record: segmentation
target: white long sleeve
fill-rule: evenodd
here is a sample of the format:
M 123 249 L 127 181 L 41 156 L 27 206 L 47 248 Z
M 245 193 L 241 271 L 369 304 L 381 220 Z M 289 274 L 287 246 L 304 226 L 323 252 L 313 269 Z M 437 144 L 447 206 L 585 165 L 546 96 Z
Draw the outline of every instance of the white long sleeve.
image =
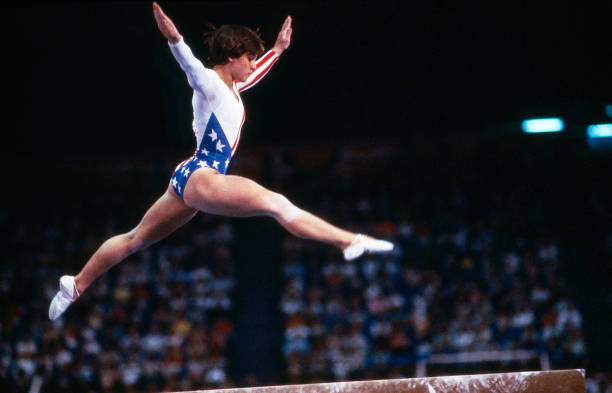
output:
M 205 96 L 210 97 L 211 89 L 215 89 L 213 83 L 214 78 L 218 78 L 215 72 L 211 69 L 205 67 L 200 60 L 195 57 L 188 45 L 184 41 L 182 37 L 181 39 L 177 44 L 168 43 L 171 51 L 173 55 L 179 64 L 182 70 L 186 73 L 189 85 L 197 92 Z

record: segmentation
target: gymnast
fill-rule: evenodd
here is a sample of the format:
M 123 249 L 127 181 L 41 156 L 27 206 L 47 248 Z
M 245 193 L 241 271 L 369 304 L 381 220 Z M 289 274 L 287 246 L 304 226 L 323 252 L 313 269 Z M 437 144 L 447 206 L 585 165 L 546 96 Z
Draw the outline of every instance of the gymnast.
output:
M 50 303 L 49 318 L 55 320 L 100 276 L 113 266 L 129 256 L 163 239 L 193 218 L 198 212 L 235 217 L 270 216 L 294 236 L 326 243 L 341 249 L 346 261 L 354 260 L 365 253 L 387 253 L 393 250 L 393 243 L 341 229 L 294 205 L 282 194 L 270 191 L 251 180 L 240 176 L 226 175 L 227 168 L 239 142 L 241 128 L 246 117 L 240 94 L 260 81 L 290 44 L 292 32 L 292 20 L 289 15 L 285 20 L 272 49 L 257 59 L 264 51 L 264 45 L 258 33 L 244 26 L 224 25 L 205 34 L 204 40 L 209 52 L 207 68 L 196 58 L 173 23 L 157 3 L 153 2 L 153 14 L 162 35 L 167 39 L 170 50 L 187 77 L 187 81 L 194 91 L 192 99 L 193 113 L 193 126 L 197 147 L 193 155 L 175 168 L 166 191 L 149 209 L 135 228 L 128 232 L 110 238 L 99 247 L 76 276 L 64 275 L 59 280 L 59 290 Z

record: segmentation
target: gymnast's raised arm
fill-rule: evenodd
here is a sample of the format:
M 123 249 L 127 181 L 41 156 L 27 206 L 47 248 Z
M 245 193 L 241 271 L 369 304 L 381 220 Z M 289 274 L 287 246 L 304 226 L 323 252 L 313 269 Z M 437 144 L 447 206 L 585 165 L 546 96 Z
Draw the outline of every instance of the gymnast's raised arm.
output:
M 292 33 L 292 20 L 291 16 L 287 16 L 278 35 L 275 43 L 271 50 L 266 53 L 256 61 L 257 68 L 249 77 L 246 81 L 237 83 L 237 87 L 240 92 L 247 90 L 256 84 L 267 74 L 270 69 L 276 62 L 281 54 L 289 47 Z
M 211 86 L 210 81 L 212 70 L 205 68 L 201 61 L 196 58 L 189 47 L 184 41 L 182 36 L 172 21 L 163 11 L 157 3 L 153 1 L 153 13 L 159 29 L 163 36 L 168 40 L 171 51 L 182 69 L 187 75 L 189 85 L 196 91 L 201 94 L 206 95 L 207 87 Z
M 289 47 L 291 39 L 292 31 L 292 20 L 291 16 L 287 16 L 285 20 L 277 37 L 275 44 L 272 49 L 274 51 L 279 55 L 285 50 Z
M 176 27 L 170 18 L 166 16 L 160 6 L 155 2 L 153 2 L 153 13 L 159 29 L 162 34 L 171 44 L 177 44 L 182 38 Z

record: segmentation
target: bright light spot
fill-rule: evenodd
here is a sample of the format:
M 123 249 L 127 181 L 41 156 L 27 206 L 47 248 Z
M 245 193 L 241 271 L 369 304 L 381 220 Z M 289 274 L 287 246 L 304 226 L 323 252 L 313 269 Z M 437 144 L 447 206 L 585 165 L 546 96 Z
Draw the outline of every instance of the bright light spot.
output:
M 587 127 L 587 134 L 589 138 L 601 138 L 612 137 L 612 124 L 594 124 L 596 125 L 591 125 Z
M 522 122 L 522 128 L 524 132 L 529 133 L 539 133 L 554 132 L 558 132 L 562 131 L 564 127 L 564 123 L 562 119 L 558 118 L 542 118 L 540 119 L 534 119 L 526 120 Z

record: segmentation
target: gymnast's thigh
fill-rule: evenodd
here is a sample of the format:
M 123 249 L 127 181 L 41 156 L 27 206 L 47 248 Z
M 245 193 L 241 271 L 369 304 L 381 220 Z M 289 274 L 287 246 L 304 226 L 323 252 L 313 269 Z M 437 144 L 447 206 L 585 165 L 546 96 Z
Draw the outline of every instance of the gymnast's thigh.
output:
M 203 168 L 194 172 L 185 186 L 183 197 L 184 202 L 189 206 L 206 213 L 235 217 L 247 217 L 273 214 L 275 200 L 281 198 L 280 194 L 275 193 L 247 178 L 233 175 L 223 175 L 210 168 Z

